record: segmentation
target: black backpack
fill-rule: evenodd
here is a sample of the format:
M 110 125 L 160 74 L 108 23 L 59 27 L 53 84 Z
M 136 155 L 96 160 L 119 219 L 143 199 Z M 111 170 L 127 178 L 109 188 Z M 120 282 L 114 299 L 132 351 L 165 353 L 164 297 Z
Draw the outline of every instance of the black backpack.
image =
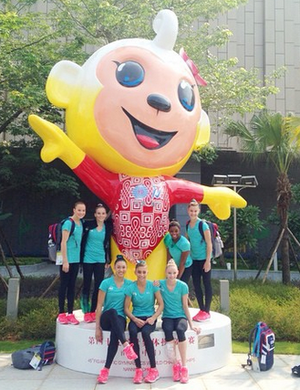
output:
M 19 350 L 12 353 L 11 357 L 13 366 L 18 369 L 30 369 L 34 368 L 40 370 L 42 369 L 42 366 L 52 364 L 54 360 L 56 350 L 54 342 L 50 341 L 46 341 L 43 343 L 23 350 Z M 36 354 L 36 358 L 37 357 L 35 366 L 32 360 Z M 32 362 L 33 365 L 29 364 Z
M 271 328 L 269 328 L 267 324 L 263 322 L 258 322 L 254 328 L 251 331 L 249 335 L 249 351 L 248 356 L 247 363 L 242 365 L 243 367 L 247 366 L 251 366 L 254 371 L 266 371 L 272 368 L 274 361 L 275 335 Z
M 62 226 L 65 221 L 70 220 L 72 223 L 70 232 L 70 236 L 72 235 L 75 229 L 75 221 L 71 218 L 66 218 L 60 222 L 49 225 L 48 232 L 48 256 L 51 261 L 56 262 L 57 252 L 60 251 L 61 242 L 62 238 Z

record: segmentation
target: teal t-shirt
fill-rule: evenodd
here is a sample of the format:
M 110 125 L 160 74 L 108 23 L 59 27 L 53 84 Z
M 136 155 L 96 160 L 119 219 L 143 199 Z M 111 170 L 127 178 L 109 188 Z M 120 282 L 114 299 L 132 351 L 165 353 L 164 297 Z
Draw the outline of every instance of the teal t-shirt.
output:
M 114 274 L 108 278 L 103 280 L 100 285 L 99 289 L 105 292 L 105 298 L 103 308 L 103 312 L 108 310 L 112 308 L 116 310 L 117 314 L 125 318 L 124 307 L 125 294 L 126 290 L 132 282 L 131 280 L 125 279 L 123 284 L 121 287 L 117 287 L 114 278 Z
M 160 289 L 161 293 L 164 303 L 164 307 L 162 315 L 162 318 L 186 318 L 185 311 L 184 313 L 182 302 L 182 297 L 189 293 L 188 285 L 184 282 L 180 280 L 176 280 L 176 284 L 173 290 L 171 292 L 167 287 L 167 282 L 165 278 L 164 280 L 160 280 Z
M 194 260 L 206 260 L 206 251 L 207 247 L 206 243 L 201 234 L 199 230 L 199 226 L 200 220 L 199 217 L 197 221 L 193 228 L 191 228 L 189 223 L 187 231 L 191 246 L 191 258 Z M 203 232 L 205 232 L 209 227 L 206 222 L 203 221 Z
M 79 225 L 75 223 L 75 227 L 73 232 L 69 237 L 67 241 L 67 254 L 68 262 L 71 263 L 79 263 L 80 261 L 80 248 L 82 237 L 83 231 L 83 227 L 81 221 Z M 62 231 L 66 229 L 69 233 L 71 231 L 72 223 L 73 222 L 69 219 L 68 219 L 63 223 L 62 227 Z
M 178 268 L 179 266 L 182 253 L 183 252 L 190 251 L 190 243 L 184 236 L 180 236 L 179 240 L 175 243 L 172 239 L 171 234 L 167 233 L 164 238 L 164 241 L 165 245 L 168 249 L 171 256 L 174 260 L 177 266 Z M 192 264 L 192 259 L 190 255 L 191 254 L 189 254 L 186 260 L 185 267 L 186 268 L 190 267 Z
M 104 245 L 105 235 L 106 229 L 104 224 L 100 232 L 97 228 L 91 229 L 88 233 L 84 257 L 84 263 L 105 263 L 105 254 Z
M 153 282 L 147 280 L 144 292 L 140 292 L 137 285 L 137 282 L 132 282 L 130 286 L 126 290 L 126 295 L 130 297 L 132 302 L 133 309 L 132 314 L 137 317 L 150 317 L 154 314 L 155 310 L 154 306 L 155 300 L 155 292 L 159 291 L 159 287 L 153 285 Z

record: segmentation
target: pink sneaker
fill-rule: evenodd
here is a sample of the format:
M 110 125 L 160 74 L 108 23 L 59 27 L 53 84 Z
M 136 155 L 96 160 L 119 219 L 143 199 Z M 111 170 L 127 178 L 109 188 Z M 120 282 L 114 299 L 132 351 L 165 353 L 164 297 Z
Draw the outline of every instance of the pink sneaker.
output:
M 105 368 L 101 369 L 97 378 L 97 383 L 102 384 L 103 384 L 107 383 L 109 373 L 109 369 L 108 369 L 104 367 Z
M 147 383 L 152 383 L 156 382 L 159 378 L 159 373 L 157 369 L 155 368 L 149 368 L 148 373 L 144 380 L 146 384 Z
M 65 313 L 60 313 L 57 318 L 58 322 L 62 324 L 68 324 L 68 322 L 67 317 Z
M 93 321 L 91 315 L 91 313 L 85 313 L 84 316 L 84 321 L 88 323 L 94 322 Z
M 133 380 L 133 383 L 136 384 L 141 384 L 143 381 L 143 370 L 140 368 L 136 368 L 135 373 Z
M 210 319 L 211 315 L 210 317 L 210 314 L 204 311 L 202 311 L 199 316 L 198 319 L 199 317 L 198 321 L 205 321 L 209 319 Z
M 77 325 L 79 324 L 79 322 L 76 318 L 73 313 L 72 314 L 68 314 L 66 317 L 68 322 L 68 324 Z
M 173 381 L 176 382 L 180 381 L 181 377 L 181 364 L 178 362 L 174 364 L 172 369 L 173 371 Z
M 193 317 L 192 318 L 193 321 L 197 321 L 198 322 L 199 321 L 199 317 L 201 314 L 202 312 L 203 314 L 202 310 L 198 310 L 200 311 Z
M 90 315 L 93 323 L 94 322 L 96 321 L 96 313 L 95 312 L 91 312 Z
M 181 370 L 181 377 L 180 381 L 183 385 L 184 384 L 188 383 L 189 377 L 188 371 L 187 367 L 182 367 Z
M 128 360 L 133 360 L 137 359 L 138 356 L 137 355 L 134 351 L 133 348 L 133 344 L 128 344 L 123 350 Z
M 208 320 L 211 317 L 210 314 L 204 311 L 199 311 L 193 318 L 192 317 L 193 321 L 199 322 Z

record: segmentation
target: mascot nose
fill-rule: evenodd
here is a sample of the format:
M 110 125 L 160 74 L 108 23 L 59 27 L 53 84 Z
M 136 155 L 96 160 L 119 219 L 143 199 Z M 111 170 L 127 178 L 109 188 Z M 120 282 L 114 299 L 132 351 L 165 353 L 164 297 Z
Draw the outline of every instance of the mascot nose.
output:
M 168 112 L 171 110 L 171 104 L 169 100 L 165 97 L 161 95 L 157 94 L 152 94 L 148 96 L 147 101 L 150 106 L 156 109 L 161 111 Z

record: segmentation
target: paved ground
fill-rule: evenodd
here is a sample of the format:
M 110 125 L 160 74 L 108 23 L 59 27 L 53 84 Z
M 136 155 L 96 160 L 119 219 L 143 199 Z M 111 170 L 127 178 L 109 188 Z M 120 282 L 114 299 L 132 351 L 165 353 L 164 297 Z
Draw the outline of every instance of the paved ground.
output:
M 148 384 L 134 385 L 130 378 L 121 378 L 111 377 L 105 385 L 97 385 L 95 375 L 81 373 L 66 369 L 56 364 L 44 367 L 42 371 L 28 370 L 18 370 L 11 366 L 11 358 L 9 354 L 2 354 L 0 357 L 0 390 L 98 390 L 101 388 L 106 388 L 110 390 L 126 390 L 133 389 L 137 390 L 160 389 L 165 389 L 178 390 L 184 388 L 194 390 L 230 390 L 234 389 L 269 390 L 275 390 L 279 389 L 290 390 L 295 390 L 300 388 L 300 378 L 292 376 L 291 371 L 291 367 L 300 364 L 300 356 L 282 355 L 275 355 L 275 362 L 273 368 L 266 372 L 262 372 L 258 373 L 251 370 L 242 368 L 240 363 L 245 363 L 245 355 L 239 354 L 233 354 L 228 365 L 218 370 L 203 374 L 191 376 L 188 385 L 173 382 L 170 378 L 162 378 L 153 384 Z

